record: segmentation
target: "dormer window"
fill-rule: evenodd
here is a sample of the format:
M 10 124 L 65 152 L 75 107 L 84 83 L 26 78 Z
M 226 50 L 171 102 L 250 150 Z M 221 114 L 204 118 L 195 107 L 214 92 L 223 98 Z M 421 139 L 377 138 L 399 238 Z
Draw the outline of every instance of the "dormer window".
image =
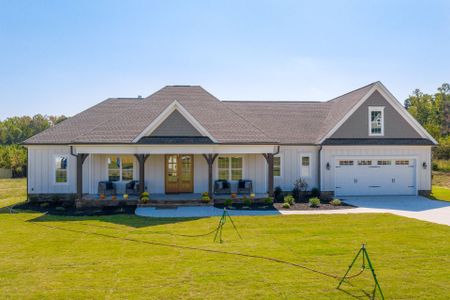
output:
M 381 107 L 376 106 L 378 107 L 369 107 L 369 136 L 383 136 L 384 134 L 384 107 L 379 106 Z

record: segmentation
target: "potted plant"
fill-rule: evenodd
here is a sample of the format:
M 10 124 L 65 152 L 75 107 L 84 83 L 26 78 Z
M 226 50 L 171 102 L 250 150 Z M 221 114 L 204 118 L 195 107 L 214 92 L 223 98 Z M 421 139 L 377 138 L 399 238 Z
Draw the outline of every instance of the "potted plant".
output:
M 232 199 L 236 199 L 237 198 L 237 194 L 236 193 L 232 193 L 231 196 Z
M 201 198 L 201 202 L 204 203 L 209 203 L 211 199 L 209 196 L 209 193 L 207 192 L 203 192 Z
M 149 197 L 149 193 L 148 192 L 144 192 L 141 194 L 140 201 L 143 205 L 144 204 L 148 203 L 150 199 Z
M 104 200 L 106 198 L 105 194 L 100 194 L 99 197 L 100 200 Z
M 128 194 L 123 194 L 123 198 L 124 200 L 128 200 L 129 196 Z
M 111 200 L 117 200 L 117 199 L 116 195 L 112 195 Z
M 251 193 L 250 195 L 250 199 L 253 200 L 254 200 L 256 196 L 255 193 Z

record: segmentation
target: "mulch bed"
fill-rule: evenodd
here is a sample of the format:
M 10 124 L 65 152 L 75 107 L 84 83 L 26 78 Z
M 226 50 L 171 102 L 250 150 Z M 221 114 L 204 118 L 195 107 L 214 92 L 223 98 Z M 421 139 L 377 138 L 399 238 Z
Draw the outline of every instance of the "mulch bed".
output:
M 265 211 L 276 210 L 276 208 L 272 205 L 267 205 L 255 203 L 248 206 L 246 206 L 240 203 L 235 203 L 230 207 L 226 207 L 227 209 L 232 210 L 260 210 Z M 221 209 L 225 208 L 224 204 L 214 204 L 214 207 L 220 209 Z
M 281 210 L 289 211 L 290 210 L 311 210 L 309 211 L 316 210 L 336 210 L 354 208 L 354 206 L 349 205 L 343 202 L 340 206 L 334 206 L 328 203 L 322 203 L 317 207 L 312 207 L 308 204 L 310 203 L 303 202 L 299 203 L 296 203 L 289 208 L 284 208 L 282 207 L 283 203 L 275 203 L 274 205 L 276 209 Z
M 88 208 L 77 208 L 73 205 L 56 204 L 50 203 L 47 205 L 43 205 L 36 203 L 23 202 L 25 203 L 19 204 L 14 206 L 14 209 L 19 210 L 24 210 L 44 213 L 47 212 L 51 215 L 72 216 L 90 216 L 103 215 L 126 214 L 134 214 L 136 206 L 118 206 L 112 207 L 94 208 L 96 207 Z

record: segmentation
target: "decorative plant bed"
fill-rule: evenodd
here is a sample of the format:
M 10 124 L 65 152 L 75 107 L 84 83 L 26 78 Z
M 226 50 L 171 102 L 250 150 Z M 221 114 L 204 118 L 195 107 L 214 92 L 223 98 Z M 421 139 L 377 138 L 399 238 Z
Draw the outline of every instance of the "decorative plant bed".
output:
M 283 208 L 283 203 L 276 203 L 275 202 L 274 207 L 279 210 L 288 210 L 286 211 L 293 210 L 336 210 L 354 208 L 354 206 L 349 205 L 343 202 L 342 203 L 341 205 L 337 206 L 331 205 L 330 203 L 324 202 L 326 203 L 322 203 L 317 207 L 311 207 L 309 203 L 303 202 L 299 202 L 301 203 L 295 203 L 288 208 Z
M 234 203 L 230 206 L 225 206 L 223 203 L 221 204 L 216 203 L 215 205 L 214 203 L 214 207 L 220 209 L 226 208 L 230 210 L 277 210 L 274 206 L 273 204 L 269 205 L 267 205 L 260 203 L 253 203 L 250 205 L 245 205 L 242 203 Z
M 46 203 L 46 206 L 42 203 L 32 203 L 27 202 L 14 206 L 14 210 L 23 210 L 39 212 L 45 213 L 46 212 L 51 215 L 76 216 L 108 215 L 121 214 L 134 214 L 137 205 L 126 205 L 98 207 L 88 207 L 78 208 L 73 205 L 63 205 L 60 203 Z

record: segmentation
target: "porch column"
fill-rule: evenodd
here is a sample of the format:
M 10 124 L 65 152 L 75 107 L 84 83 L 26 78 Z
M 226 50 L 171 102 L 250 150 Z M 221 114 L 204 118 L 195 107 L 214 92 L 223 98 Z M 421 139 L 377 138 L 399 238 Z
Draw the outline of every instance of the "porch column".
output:
M 263 155 L 267 162 L 268 170 L 268 193 L 270 197 L 272 197 L 274 193 L 274 177 L 273 172 L 274 154 L 272 153 L 265 153 L 261 154 Z
M 149 156 L 148 154 L 135 154 L 136 159 L 137 158 L 139 165 L 139 195 L 143 193 L 145 190 L 145 162 Z
M 81 153 L 83 154 L 78 154 L 76 155 L 77 167 L 76 173 L 77 175 L 77 181 L 76 179 L 77 187 L 77 196 L 78 200 L 82 200 L 83 188 L 82 183 L 83 185 L 82 168 L 83 164 L 89 154 L 87 154 Z
M 212 181 L 213 177 L 213 164 L 218 155 L 219 154 L 203 154 L 203 156 L 207 162 L 208 164 L 208 192 L 210 196 L 211 197 L 212 197 L 213 191 L 213 185 Z

